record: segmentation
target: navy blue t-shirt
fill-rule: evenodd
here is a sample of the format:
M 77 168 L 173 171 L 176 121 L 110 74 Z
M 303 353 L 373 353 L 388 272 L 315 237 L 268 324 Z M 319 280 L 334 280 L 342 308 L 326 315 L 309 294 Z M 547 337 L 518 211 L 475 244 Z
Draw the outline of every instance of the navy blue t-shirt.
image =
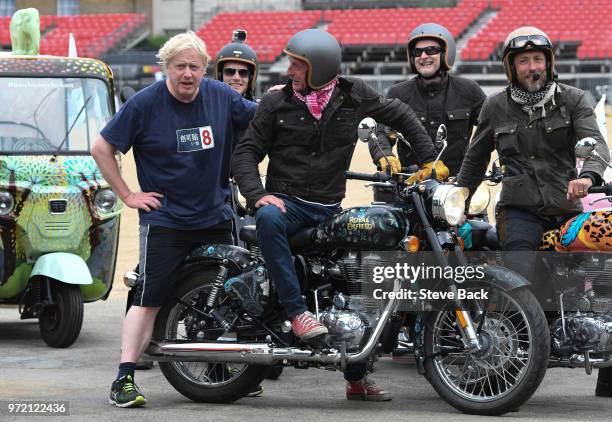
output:
M 203 229 L 232 218 L 232 210 L 228 204 L 231 144 L 234 131 L 244 129 L 255 113 L 256 103 L 245 100 L 229 86 L 217 80 L 203 79 L 196 99 L 190 103 L 183 103 L 174 98 L 169 91 L 165 81 L 159 81 L 135 94 L 120 110 L 101 132 L 102 137 L 124 154 L 132 147 L 136 164 L 138 181 L 143 192 L 157 192 L 164 195 L 161 208 L 147 213 L 139 209 L 140 225 L 148 224 L 180 229 Z

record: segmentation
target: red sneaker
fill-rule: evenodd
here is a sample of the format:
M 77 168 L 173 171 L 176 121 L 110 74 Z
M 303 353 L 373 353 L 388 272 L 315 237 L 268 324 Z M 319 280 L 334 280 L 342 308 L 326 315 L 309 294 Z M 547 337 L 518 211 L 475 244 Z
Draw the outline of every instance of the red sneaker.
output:
M 364 378 L 357 381 L 348 381 L 346 385 L 346 396 L 348 400 L 377 401 L 388 401 L 392 399 L 392 397 L 390 393 L 383 390 L 374 381 Z
M 303 340 L 307 340 L 321 335 L 328 334 L 328 329 L 317 321 L 312 313 L 308 312 L 305 312 L 294 317 L 292 321 L 292 329 L 295 335 L 299 337 Z

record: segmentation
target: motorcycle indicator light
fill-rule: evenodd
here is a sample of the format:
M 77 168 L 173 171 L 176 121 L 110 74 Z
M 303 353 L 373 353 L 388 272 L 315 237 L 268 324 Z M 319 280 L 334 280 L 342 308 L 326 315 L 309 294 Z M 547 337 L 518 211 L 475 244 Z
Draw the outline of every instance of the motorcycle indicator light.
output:
M 465 248 L 465 243 L 463 238 L 461 237 L 457 237 L 457 241 L 459 246 L 461 250 L 464 250 Z
M 9 214 L 14 209 L 15 202 L 14 198 L 12 194 L 6 191 L 0 191 L 0 216 L 5 216 Z
M 402 241 L 402 245 L 405 250 L 410 253 L 414 253 L 419 251 L 420 247 L 420 239 L 416 236 L 408 236 Z

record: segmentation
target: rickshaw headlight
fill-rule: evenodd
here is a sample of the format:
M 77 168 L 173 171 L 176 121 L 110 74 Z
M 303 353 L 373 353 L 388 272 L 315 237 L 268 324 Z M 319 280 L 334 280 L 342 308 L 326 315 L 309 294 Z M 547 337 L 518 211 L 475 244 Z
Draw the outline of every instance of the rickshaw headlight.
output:
M 454 226 L 458 225 L 464 216 L 465 206 L 465 201 L 468 194 L 468 189 L 451 185 L 440 185 L 435 191 L 432 200 L 432 212 L 435 218 L 445 220 L 449 225 Z
M 99 190 L 95 195 L 94 200 L 94 204 L 98 209 L 100 211 L 104 213 L 109 213 L 113 211 L 117 203 L 117 197 L 113 191 L 109 189 Z
M 490 201 L 490 193 L 489 189 L 484 181 L 476 190 L 471 199 L 468 212 L 469 215 L 479 215 L 485 211 Z
M 14 208 L 15 202 L 14 198 L 12 194 L 6 191 L 0 191 L 0 215 L 3 216 L 8 215 L 13 209 Z

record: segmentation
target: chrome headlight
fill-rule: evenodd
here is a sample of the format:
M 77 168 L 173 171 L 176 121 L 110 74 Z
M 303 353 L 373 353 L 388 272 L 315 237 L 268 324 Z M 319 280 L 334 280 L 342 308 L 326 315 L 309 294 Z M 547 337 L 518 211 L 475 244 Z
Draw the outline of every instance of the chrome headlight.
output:
M 468 212 L 469 215 L 478 215 L 485 211 L 490 201 L 490 194 L 489 189 L 485 182 L 482 182 L 476 190 L 472 197 L 470 201 Z
M 0 215 L 3 216 L 7 215 L 13 210 L 15 203 L 14 198 L 11 193 L 10 193 L 6 191 L 0 191 Z
M 467 188 L 459 187 L 452 185 L 440 185 L 434 192 L 432 200 L 432 211 L 434 218 L 440 219 L 446 221 L 449 225 L 454 226 L 458 225 L 464 217 L 465 203 L 469 191 Z
M 105 189 L 98 191 L 95 195 L 94 200 L 94 204 L 100 212 L 105 213 L 109 213 L 113 211 L 117 203 L 117 197 L 115 193 L 110 189 Z

